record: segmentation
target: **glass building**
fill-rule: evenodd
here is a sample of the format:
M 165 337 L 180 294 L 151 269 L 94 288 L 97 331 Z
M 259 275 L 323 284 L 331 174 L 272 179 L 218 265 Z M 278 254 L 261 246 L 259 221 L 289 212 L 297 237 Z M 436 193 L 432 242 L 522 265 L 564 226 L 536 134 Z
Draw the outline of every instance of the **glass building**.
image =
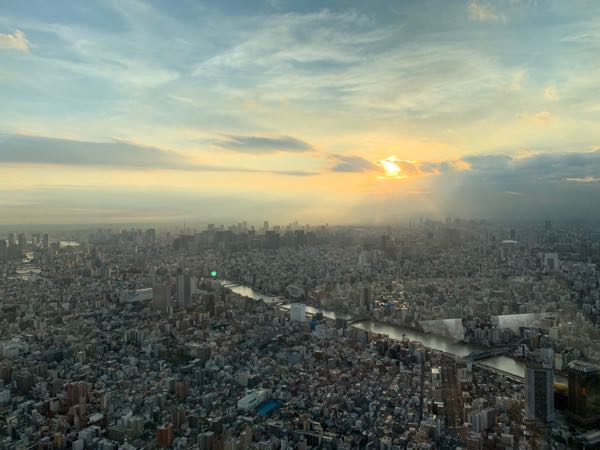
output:
M 571 361 L 569 365 L 569 414 L 574 420 L 583 425 L 594 425 L 600 423 L 600 367 L 594 364 L 582 361 Z

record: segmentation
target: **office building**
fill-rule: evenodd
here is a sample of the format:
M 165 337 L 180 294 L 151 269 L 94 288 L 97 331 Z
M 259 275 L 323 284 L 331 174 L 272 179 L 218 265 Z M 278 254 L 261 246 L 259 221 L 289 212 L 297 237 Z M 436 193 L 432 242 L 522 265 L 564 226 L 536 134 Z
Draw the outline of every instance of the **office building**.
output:
M 568 411 L 571 418 L 581 425 L 590 426 L 600 424 L 600 366 L 583 361 L 577 360 L 568 363 L 569 379 L 568 389 L 569 393 L 569 404 Z
M 187 307 L 191 305 L 192 293 L 192 278 L 189 273 L 185 273 L 179 268 L 177 276 L 177 300 L 180 306 Z
M 534 362 L 529 362 L 526 367 L 525 388 L 526 410 L 526 418 L 530 420 L 534 420 L 542 422 L 549 422 L 553 420 L 554 416 L 554 393 L 553 389 L 554 377 L 553 369 Z

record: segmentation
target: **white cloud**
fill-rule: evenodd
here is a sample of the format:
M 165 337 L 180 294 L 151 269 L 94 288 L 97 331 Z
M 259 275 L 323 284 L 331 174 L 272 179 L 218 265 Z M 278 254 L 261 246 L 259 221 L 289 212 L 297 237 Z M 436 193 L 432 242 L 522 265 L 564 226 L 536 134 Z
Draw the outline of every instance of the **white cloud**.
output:
M 495 12 L 491 6 L 487 5 L 481 3 L 476 0 L 471 0 L 466 8 L 469 19 L 474 21 L 483 22 L 493 21 L 496 22 L 506 22 L 506 17 L 502 14 Z
M 598 177 L 587 176 L 583 177 L 574 177 L 566 178 L 567 181 L 570 181 L 578 183 L 596 183 L 600 182 L 600 178 Z
M 532 113 L 524 112 L 517 115 L 518 117 L 527 121 L 533 124 L 544 126 L 548 125 L 556 121 L 556 118 L 548 111 L 541 111 L 536 113 Z
M 103 78 L 121 84 L 140 89 L 152 88 L 167 84 L 179 78 L 179 73 L 163 63 L 141 52 L 134 40 L 126 42 L 122 39 L 116 40 L 111 37 L 88 28 L 72 25 L 53 24 L 40 26 L 41 30 L 52 33 L 63 42 L 63 49 L 69 57 L 55 58 L 43 57 L 42 61 L 53 65 L 57 69 L 92 78 Z
M 527 75 L 527 71 L 523 69 L 518 69 L 513 75 L 511 83 L 504 89 L 508 92 L 518 92 L 523 89 L 522 82 L 526 79 Z
M 543 94 L 545 99 L 551 101 L 557 101 L 559 98 L 559 96 L 557 88 L 555 85 L 549 85 L 544 88 Z
M 4 34 L 0 33 L 0 49 L 15 50 L 23 52 L 29 52 L 29 42 L 26 37 L 24 33 L 20 30 L 16 30 L 14 34 Z

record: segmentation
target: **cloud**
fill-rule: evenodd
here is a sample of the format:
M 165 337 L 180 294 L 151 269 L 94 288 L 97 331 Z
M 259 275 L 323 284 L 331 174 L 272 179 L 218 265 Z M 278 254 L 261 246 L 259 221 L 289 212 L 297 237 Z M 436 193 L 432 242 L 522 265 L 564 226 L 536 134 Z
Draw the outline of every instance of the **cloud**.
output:
M 363 172 L 367 171 L 376 170 L 377 166 L 373 163 L 361 157 L 357 156 L 333 155 L 332 157 L 334 164 L 331 168 L 332 171 L 337 172 Z
M 370 171 L 379 172 L 382 177 L 389 178 L 404 179 L 410 176 L 420 176 L 438 174 L 451 171 L 458 172 L 465 170 L 470 166 L 466 161 L 462 160 L 431 162 L 433 161 L 415 161 L 399 159 L 397 156 L 393 155 L 381 160 L 371 161 L 359 156 L 334 154 L 330 158 L 333 162 L 333 166 L 329 169 L 334 172 L 365 172 Z
M 0 33 L 0 49 L 13 50 L 24 52 L 29 52 L 29 42 L 25 35 L 22 31 L 17 29 L 14 34 L 4 34 Z
M 512 80 L 510 84 L 506 86 L 505 91 L 508 92 L 519 92 L 523 89 L 522 85 L 523 81 L 527 78 L 527 71 L 523 69 L 518 69 L 520 70 L 515 71 L 513 75 Z
M 469 19 L 474 21 L 483 22 L 487 22 L 491 21 L 498 22 L 503 22 L 507 19 L 504 15 L 496 13 L 490 5 L 483 4 L 476 0 L 470 0 L 466 8 Z
M 272 173 L 283 175 L 296 176 L 305 176 L 314 175 L 313 172 L 302 171 L 259 170 L 240 167 L 232 167 L 208 165 L 195 163 L 176 152 L 148 146 L 142 146 L 129 142 L 117 140 L 110 142 L 93 142 L 23 135 L 5 134 L 0 134 L 0 164 L 51 164 L 75 166 L 109 167 L 115 169 L 156 169 L 225 172 Z
M 468 164 L 470 169 L 475 170 L 486 170 L 495 169 L 499 167 L 505 167 L 509 164 L 512 159 L 509 155 L 495 154 L 490 154 L 488 155 L 475 155 L 462 158 L 462 160 Z
M 269 137 L 253 136 L 231 135 L 226 135 L 226 139 L 214 142 L 219 147 L 244 153 L 256 154 L 282 152 L 305 152 L 313 149 L 311 145 L 301 140 L 289 136 Z
M 545 126 L 550 124 L 556 120 L 554 116 L 548 111 L 544 111 L 546 110 L 531 114 L 533 113 L 523 112 L 518 114 L 517 117 L 518 117 L 536 125 Z
M 151 147 L 146 147 L 123 141 L 101 142 L 90 142 L 44 137 L 21 135 L 0 135 L 0 163 L 30 164 L 48 164 L 94 166 L 105 166 L 129 168 L 156 168 L 179 169 L 186 168 L 186 159 L 174 152 Z
M 600 210 L 597 206 L 597 200 L 600 196 L 600 150 L 588 152 L 543 153 L 514 156 L 504 154 L 476 155 L 459 160 L 428 164 L 436 167 L 445 166 L 447 170 L 430 172 L 428 176 L 415 178 L 416 193 L 407 194 L 403 186 L 394 194 L 378 197 L 371 196 L 358 206 L 354 214 L 367 222 L 387 223 L 421 217 L 431 217 L 439 219 L 450 216 L 471 219 L 486 219 L 511 223 L 549 220 L 586 222 L 596 222 L 600 220 Z M 421 163 L 421 171 L 426 166 Z
M 598 175 L 600 171 L 600 150 L 590 152 L 578 152 L 531 154 L 523 157 L 504 155 L 489 155 L 464 158 L 470 165 L 470 169 L 462 172 L 447 172 L 431 178 L 434 186 L 433 195 L 440 209 L 454 210 L 463 216 L 509 220 L 540 220 L 544 217 L 567 220 L 600 219 L 600 210 L 594 207 L 600 195 L 600 186 Z
M 596 183 L 600 182 L 600 177 L 586 176 L 581 178 L 574 177 L 576 178 L 566 178 L 567 181 L 570 181 L 578 183 Z
M 557 101 L 559 98 L 559 96 L 557 88 L 555 85 L 549 85 L 544 88 L 543 95 L 546 100 L 553 101 Z
M 419 172 L 419 168 L 418 167 L 414 162 L 405 160 L 397 160 L 393 162 L 402 170 L 402 172 L 410 174 L 414 174 Z
M 458 172 L 462 171 L 467 170 L 472 166 L 467 160 L 453 160 L 434 162 L 420 162 L 418 165 L 418 169 L 419 173 L 424 174 L 439 174 L 449 172 Z

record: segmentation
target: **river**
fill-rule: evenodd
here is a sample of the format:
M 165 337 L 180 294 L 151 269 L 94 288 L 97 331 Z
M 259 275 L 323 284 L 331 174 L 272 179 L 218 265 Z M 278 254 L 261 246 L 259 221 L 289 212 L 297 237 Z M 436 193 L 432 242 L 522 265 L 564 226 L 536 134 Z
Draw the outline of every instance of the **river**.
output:
M 461 342 L 455 342 L 447 338 L 438 335 L 428 334 L 406 327 L 369 320 L 353 324 L 354 327 L 371 332 L 386 335 L 395 340 L 401 340 L 403 337 L 413 341 L 420 341 L 425 347 L 435 350 L 453 354 L 463 358 L 474 351 L 483 350 L 478 346 Z M 525 362 L 506 356 L 496 356 L 478 361 L 480 365 L 486 365 L 501 371 L 523 378 L 525 374 Z M 223 284 L 237 294 L 271 303 L 280 301 L 285 302 L 282 297 L 276 297 L 263 294 L 250 287 L 229 282 L 223 282 Z M 306 312 L 310 314 L 321 312 L 323 316 L 331 319 L 340 318 L 349 318 L 350 316 L 332 311 L 306 306 Z

